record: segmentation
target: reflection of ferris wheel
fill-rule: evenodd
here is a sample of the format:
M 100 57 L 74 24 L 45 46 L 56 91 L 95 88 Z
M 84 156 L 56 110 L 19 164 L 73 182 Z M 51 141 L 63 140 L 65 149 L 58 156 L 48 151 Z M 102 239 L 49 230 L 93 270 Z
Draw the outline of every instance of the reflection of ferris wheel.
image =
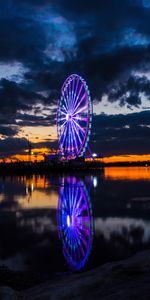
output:
M 91 204 L 90 200 L 88 196 L 87 191 L 84 184 L 79 180 L 74 177 L 67 177 L 63 187 L 61 188 L 58 201 L 58 228 L 59 236 L 62 242 L 63 248 L 63 253 L 66 260 L 69 266 L 73 270 L 79 270 L 83 268 L 89 256 L 92 245 L 93 237 L 93 220 Z
M 61 93 L 61 97 L 59 103 L 57 114 L 57 127 L 59 148 L 62 155 L 69 159 L 73 159 L 79 156 L 82 156 L 86 149 L 89 138 L 91 128 L 92 114 L 92 105 L 90 96 L 88 88 L 86 83 L 79 75 L 73 74 L 67 78 L 62 87 Z

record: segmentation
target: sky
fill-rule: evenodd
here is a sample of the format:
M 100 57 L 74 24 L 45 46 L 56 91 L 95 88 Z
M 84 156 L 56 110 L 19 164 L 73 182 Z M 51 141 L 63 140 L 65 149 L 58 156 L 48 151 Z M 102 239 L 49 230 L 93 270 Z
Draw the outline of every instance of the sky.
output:
M 28 138 L 32 143 L 33 150 L 39 157 L 53 149 L 57 149 L 56 111 L 62 85 L 67 76 L 73 73 L 81 75 L 86 81 L 90 90 L 93 103 L 93 115 L 92 134 L 90 144 L 91 150 L 103 156 L 123 156 L 127 157 L 150 154 L 150 0 L 98 0 L 88 1 L 78 0 L 74 1 L 62 0 L 5 0 L 0 2 L 0 128 L 0 157 L 9 156 L 24 159 L 28 146 Z

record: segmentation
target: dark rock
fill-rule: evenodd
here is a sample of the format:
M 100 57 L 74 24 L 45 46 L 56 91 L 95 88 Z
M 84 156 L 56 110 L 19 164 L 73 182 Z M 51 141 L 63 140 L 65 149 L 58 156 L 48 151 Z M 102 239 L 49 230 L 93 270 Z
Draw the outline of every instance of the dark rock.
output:
M 0 299 L 3 300 L 15 300 L 19 299 L 19 297 L 18 293 L 14 291 L 14 290 L 9 287 L 7 287 L 3 286 L 5 287 L 0 287 Z
M 92 300 L 100 299 L 103 300 L 126 300 L 130 299 L 143 300 L 150 300 L 150 251 L 145 251 L 134 256 L 128 259 L 123 261 L 105 264 L 105 265 L 84 273 L 76 274 L 70 276 L 57 282 L 47 282 L 29 290 L 23 293 L 26 300 L 37 300 L 51 300 L 49 299 L 58 300 L 75 299 Z
M 115 262 L 109 263 L 102 266 L 89 271 L 83 273 L 73 274 L 65 277 L 65 278 L 57 280 L 49 281 L 24 291 L 20 292 L 20 294 L 15 294 L 17 298 L 8 298 L 9 299 L 38 300 L 71 300 L 86 300 L 98 300 L 96 299 L 105 300 L 150 300 L 150 251 L 145 251 L 134 256 L 126 260 Z M 7 298 L 0 298 L 2 300 Z M 9 292 L 12 292 L 11 288 Z

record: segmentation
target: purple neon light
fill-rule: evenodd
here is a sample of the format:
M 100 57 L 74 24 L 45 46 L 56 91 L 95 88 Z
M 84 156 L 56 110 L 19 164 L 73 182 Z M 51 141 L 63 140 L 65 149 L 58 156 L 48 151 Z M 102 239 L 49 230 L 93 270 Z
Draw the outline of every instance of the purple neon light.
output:
M 57 121 L 58 141 L 61 152 L 67 159 L 72 159 L 82 154 L 86 147 L 89 134 L 90 134 L 91 120 L 92 105 L 87 86 L 83 79 L 79 75 L 74 74 L 69 76 L 64 83 L 61 91 L 62 93 L 58 108 L 57 117 Z
M 63 251 L 64 256 L 70 268 L 74 270 L 78 270 L 83 268 L 89 256 L 92 245 L 93 237 L 93 220 L 91 204 L 90 200 L 88 196 L 87 191 L 84 185 L 81 181 L 74 177 L 68 177 L 63 180 L 64 184 L 61 188 L 59 194 L 57 214 L 58 224 L 58 229 L 59 237 L 62 243 Z

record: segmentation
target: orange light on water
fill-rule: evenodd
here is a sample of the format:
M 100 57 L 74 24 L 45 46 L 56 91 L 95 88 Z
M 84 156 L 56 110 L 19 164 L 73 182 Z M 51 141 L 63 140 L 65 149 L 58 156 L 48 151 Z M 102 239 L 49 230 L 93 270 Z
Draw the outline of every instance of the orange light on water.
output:
M 104 173 L 104 175 L 106 179 L 117 180 L 150 180 L 150 166 L 149 168 L 145 167 L 106 167 Z

